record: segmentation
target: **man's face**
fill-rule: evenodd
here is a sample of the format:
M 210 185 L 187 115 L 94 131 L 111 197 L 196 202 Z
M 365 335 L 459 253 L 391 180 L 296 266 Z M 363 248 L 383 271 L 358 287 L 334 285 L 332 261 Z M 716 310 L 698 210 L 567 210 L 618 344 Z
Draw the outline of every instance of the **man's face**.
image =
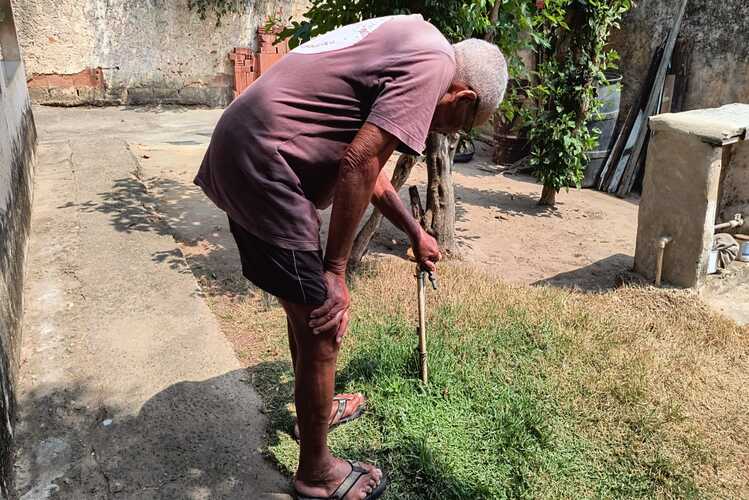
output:
M 455 133 L 461 131 L 468 131 L 478 124 L 477 120 L 477 116 L 480 100 L 476 92 L 460 82 L 456 82 L 451 85 L 447 92 L 442 98 L 436 108 L 429 131 L 443 133 Z

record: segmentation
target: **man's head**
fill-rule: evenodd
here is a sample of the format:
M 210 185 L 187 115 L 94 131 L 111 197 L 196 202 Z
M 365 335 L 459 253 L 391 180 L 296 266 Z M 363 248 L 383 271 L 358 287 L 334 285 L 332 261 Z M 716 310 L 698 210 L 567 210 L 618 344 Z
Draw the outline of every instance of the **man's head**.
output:
M 469 39 L 453 45 L 456 62 L 456 74 L 449 88 L 438 104 L 431 125 L 431 131 L 448 133 L 471 129 L 484 123 L 491 117 L 503 100 L 508 80 L 507 64 L 505 58 L 496 46 L 485 41 L 476 39 Z

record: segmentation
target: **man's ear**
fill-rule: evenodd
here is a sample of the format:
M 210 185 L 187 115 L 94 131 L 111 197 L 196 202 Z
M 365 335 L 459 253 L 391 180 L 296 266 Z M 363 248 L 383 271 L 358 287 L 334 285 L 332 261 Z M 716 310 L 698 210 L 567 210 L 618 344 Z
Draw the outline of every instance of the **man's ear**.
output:
M 455 101 L 465 101 L 474 102 L 478 98 L 477 93 L 470 89 L 459 90 L 455 95 Z

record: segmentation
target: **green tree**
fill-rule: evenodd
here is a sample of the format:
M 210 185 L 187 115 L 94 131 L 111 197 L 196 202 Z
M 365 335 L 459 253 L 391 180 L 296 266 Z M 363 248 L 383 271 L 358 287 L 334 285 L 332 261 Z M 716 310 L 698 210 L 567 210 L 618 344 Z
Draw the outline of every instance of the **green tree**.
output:
M 369 18 L 397 14 L 419 13 L 438 28 L 452 42 L 471 37 L 485 38 L 494 41 L 508 57 L 511 77 L 517 77 L 524 72 L 524 67 L 517 56 L 519 49 L 529 46 L 532 38 L 524 35 L 533 31 L 533 22 L 535 9 L 533 0 L 481 0 L 465 1 L 405 0 L 368 1 L 348 0 L 313 0 L 302 21 L 295 21 L 279 36 L 290 37 L 290 45 L 293 47 L 313 37 L 341 26 Z M 458 141 L 457 136 L 449 137 L 439 134 L 430 134 L 427 144 L 426 158 L 428 177 L 426 212 L 423 219 L 426 230 L 436 238 L 444 252 L 450 256 L 458 256 L 458 251 L 455 236 L 455 202 L 452 181 L 452 170 L 453 158 Z M 380 215 L 375 213 L 357 238 L 352 253 L 352 263 L 356 265 L 363 255 L 372 236 L 379 225 Z M 414 163 L 413 159 L 402 158 L 397 167 L 393 179 L 402 185 Z
M 502 107 L 503 116 L 511 123 L 518 114 L 532 145 L 531 163 L 535 168 L 535 174 L 544 186 L 540 204 L 554 205 L 556 193 L 563 188 L 579 186 L 588 160 L 586 154 L 596 144 L 598 133 L 586 126 L 597 111 L 596 85 L 605 82 L 604 72 L 613 66 L 618 55 L 606 48 L 610 31 L 617 26 L 623 14 L 634 6 L 631 0 L 313 0 L 302 21 L 293 21 L 279 36 L 289 38 L 292 47 L 322 33 L 363 19 L 395 14 L 420 13 L 453 42 L 473 36 L 495 42 L 508 59 L 510 76 L 515 83 L 508 92 Z M 447 255 L 458 256 L 455 238 L 455 204 L 451 173 L 457 138 L 431 133 L 427 144 L 426 159 L 428 174 L 425 227 L 438 241 Z M 240 5 L 234 0 L 189 0 L 189 5 L 203 17 L 209 9 L 215 11 L 217 18 Z M 351 261 L 356 264 L 364 254 L 371 238 L 378 227 L 381 216 L 376 212 L 356 239 Z M 415 158 L 401 157 L 393 177 L 394 187 L 401 188 L 415 162 Z M 525 48 L 531 48 L 539 61 L 536 68 L 528 73 L 518 54 Z M 519 82 L 533 82 L 523 86 Z
M 554 206 L 556 194 L 563 188 L 580 186 L 588 160 L 586 155 L 597 143 L 599 131 L 589 129 L 586 125 L 597 111 L 599 104 L 596 98 L 596 86 L 606 83 L 605 71 L 613 67 L 618 55 L 606 47 L 611 30 L 616 27 L 623 14 L 633 7 L 632 0 L 546 0 L 545 8 L 537 14 L 534 24 L 538 64 L 534 76 L 535 85 L 524 90 L 536 106 L 523 109 L 524 121 L 532 147 L 531 165 L 535 167 L 535 173 L 544 186 L 540 204 Z

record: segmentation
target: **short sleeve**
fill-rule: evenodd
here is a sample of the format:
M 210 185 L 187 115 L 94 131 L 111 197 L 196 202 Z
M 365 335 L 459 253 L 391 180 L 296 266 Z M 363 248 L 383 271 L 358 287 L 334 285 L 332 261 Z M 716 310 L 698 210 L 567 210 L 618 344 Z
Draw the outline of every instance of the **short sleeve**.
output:
M 391 63 L 389 67 L 384 69 L 383 75 L 379 80 L 379 91 L 366 121 L 378 126 L 395 136 L 409 149 L 418 155 L 423 152 L 436 105 L 447 90 L 455 74 L 455 65 L 453 57 L 441 51 L 436 50 L 423 52 L 410 57 L 408 61 L 403 59 Z

